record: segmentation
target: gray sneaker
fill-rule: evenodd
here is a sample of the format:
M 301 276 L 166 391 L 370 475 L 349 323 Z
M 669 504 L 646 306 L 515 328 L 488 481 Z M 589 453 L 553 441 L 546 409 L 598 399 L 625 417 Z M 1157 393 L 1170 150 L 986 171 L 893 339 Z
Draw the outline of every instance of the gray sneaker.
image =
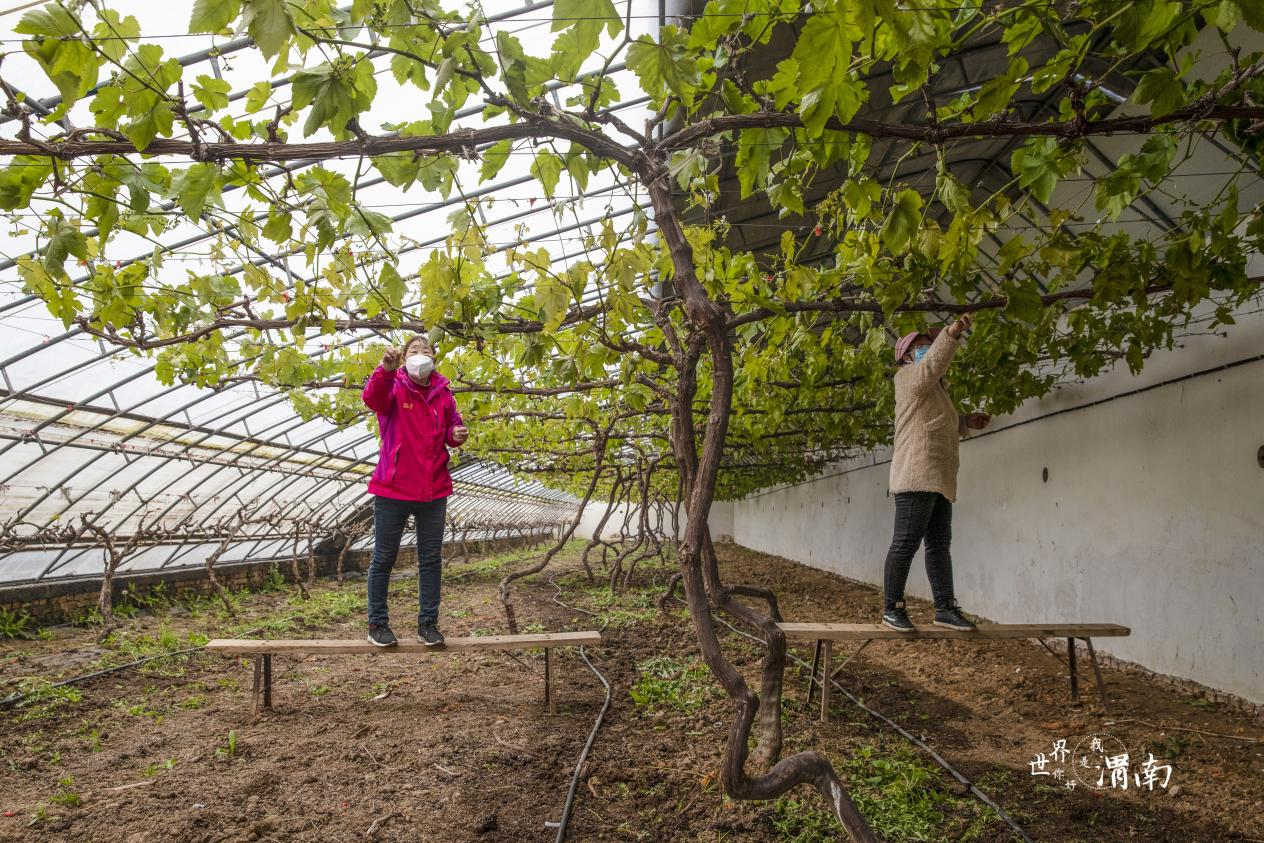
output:
M 381 647 L 389 647 L 394 646 L 398 643 L 398 639 L 388 625 L 384 624 L 370 624 L 368 632 L 367 640 L 376 646 Z
M 882 625 L 899 632 L 914 632 L 915 628 L 907 614 L 904 601 L 897 601 L 892 608 L 885 609 L 882 616 Z
M 955 598 L 947 607 L 941 608 L 937 607 L 934 620 L 934 625 L 961 631 L 973 631 L 977 629 L 976 625 L 962 612 Z
M 434 621 L 424 621 L 419 624 L 417 636 L 419 641 L 427 646 L 434 647 L 443 645 L 445 640 Z

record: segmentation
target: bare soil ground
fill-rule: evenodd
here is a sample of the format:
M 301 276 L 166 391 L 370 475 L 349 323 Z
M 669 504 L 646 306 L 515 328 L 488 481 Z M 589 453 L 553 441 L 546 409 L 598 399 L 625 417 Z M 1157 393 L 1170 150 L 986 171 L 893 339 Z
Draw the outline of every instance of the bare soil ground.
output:
M 0 713 L 0 841 L 431 841 L 553 840 L 574 765 L 604 697 L 603 686 L 573 651 L 559 651 L 560 713 L 550 717 L 542 707 L 543 657 L 540 653 L 274 658 L 274 710 L 251 718 L 248 664 L 207 654 L 174 657 L 88 681 L 75 701 L 43 688 L 28 705 Z M 1114 716 L 1068 705 L 1065 666 L 1030 643 L 875 642 L 847 667 L 842 682 L 851 693 L 922 738 L 1006 810 L 1035 841 L 1172 841 L 1264 840 L 1264 729 L 1234 712 L 1179 696 L 1167 687 L 1106 671 Z M 660 613 L 653 605 L 672 569 L 642 566 L 639 585 L 616 598 L 584 581 L 573 545 L 555 564 L 561 604 L 545 577 L 518 583 L 517 616 L 525 630 L 605 627 L 607 646 L 589 654 L 613 687 L 612 704 L 582 777 L 568 840 L 831 840 L 839 833 L 814 794 L 803 788 L 773 803 L 736 803 L 723 797 L 714 775 L 727 730 L 729 705 L 697 658 L 691 627 L 679 603 Z M 1015 840 L 1010 828 L 892 729 L 837 694 L 831 724 L 822 725 L 804 699 L 805 672 L 788 669 L 784 714 L 787 753 L 812 748 L 832 758 L 870 819 L 888 840 Z M 235 620 L 208 600 L 190 607 L 155 604 L 133 618 L 105 645 L 96 645 L 94 629 L 57 628 L 34 640 L 0 644 L 0 696 L 34 686 L 32 676 L 54 679 L 251 630 L 274 637 L 352 637 L 362 635 L 363 580 L 321 584 L 306 604 L 286 588 L 237 597 Z M 774 587 L 790 620 L 872 620 L 879 600 L 875 590 L 773 557 L 725 546 L 721 550 L 726 579 Z M 1064 737 L 1069 748 L 1088 734 L 1110 735 L 1130 752 L 1133 772 L 1148 752 L 1173 769 L 1167 789 L 1067 788 L 1050 777 L 1034 777 L 1028 762 Z M 529 558 L 523 551 L 449 569 L 440 624 L 450 636 L 505 631 L 494 587 L 501 573 Z M 406 577 L 392 584 L 392 616 L 401 635 L 411 632 L 416 586 Z M 758 670 L 759 647 L 728 632 L 725 648 L 751 678 Z

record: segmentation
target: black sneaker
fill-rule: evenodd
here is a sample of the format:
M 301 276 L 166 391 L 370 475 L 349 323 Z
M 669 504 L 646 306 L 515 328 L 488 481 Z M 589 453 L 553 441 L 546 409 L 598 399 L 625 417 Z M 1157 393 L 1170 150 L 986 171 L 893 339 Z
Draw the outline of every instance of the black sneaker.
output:
M 419 624 L 417 637 L 420 642 L 431 647 L 443 645 L 445 640 L 443 634 L 438 630 L 435 621 L 425 621 Z
M 371 643 L 379 647 L 390 647 L 398 644 L 398 639 L 388 625 L 384 624 L 370 624 L 367 639 Z
M 951 629 L 965 631 L 973 631 L 977 629 L 974 623 L 967 618 L 961 611 L 955 598 L 948 607 L 942 608 L 937 607 L 934 620 L 935 625 Z
M 899 632 L 914 632 L 915 628 L 907 614 L 904 601 L 899 601 L 893 607 L 885 609 L 882 616 L 882 625 Z

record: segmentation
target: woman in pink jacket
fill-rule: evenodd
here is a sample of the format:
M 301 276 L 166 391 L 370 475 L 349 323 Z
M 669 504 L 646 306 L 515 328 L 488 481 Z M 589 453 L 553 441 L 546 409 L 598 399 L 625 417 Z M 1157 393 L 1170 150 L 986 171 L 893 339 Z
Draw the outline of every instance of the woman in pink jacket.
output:
M 367 488 L 374 496 L 375 545 L 368 576 L 368 641 L 380 647 L 394 646 L 398 640 L 389 626 L 387 599 L 390 574 L 396 561 L 404 528 L 410 514 L 415 520 L 418 573 L 418 640 L 432 647 L 445 641 L 437 626 L 441 579 L 441 558 L 447 498 L 452 492 L 448 448 L 460 446 L 469 438 L 446 378 L 434 370 L 434 348 L 426 336 L 413 336 L 402 349 L 389 348 L 367 382 L 362 394 L 363 402 L 377 414 L 381 445 L 378 463 Z

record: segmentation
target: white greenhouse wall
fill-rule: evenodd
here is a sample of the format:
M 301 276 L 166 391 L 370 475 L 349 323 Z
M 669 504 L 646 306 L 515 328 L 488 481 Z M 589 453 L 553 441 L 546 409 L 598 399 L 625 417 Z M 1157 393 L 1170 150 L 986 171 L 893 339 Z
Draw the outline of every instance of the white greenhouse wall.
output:
M 602 537 L 606 539 L 614 539 L 618 537 L 625 517 L 629 516 L 628 533 L 634 536 L 638 531 L 638 507 L 633 506 L 629 515 L 629 505 L 620 503 L 611 514 L 602 532 Z M 593 500 L 587 505 L 575 532 L 575 538 L 588 540 L 592 538 L 608 503 L 604 501 Z M 673 532 L 670 511 L 666 511 L 662 531 L 669 535 Z M 658 527 L 658 511 L 652 509 L 650 513 L 650 523 L 652 527 Z M 683 529 L 685 521 L 682 507 L 680 523 Z
M 1192 336 L 1179 351 L 1156 353 L 1135 379 L 1124 369 L 1028 403 L 1013 416 L 994 419 L 993 430 L 964 442 L 953 543 L 956 590 L 963 607 L 996 622 L 1114 622 L 1132 627 L 1131 638 L 1101 639 L 1098 647 L 1116 657 L 1260 702 L 1264 701 L 1264 473 L 1256 454 L 1264 444 L 1264 319 L 1246 310 L 1228 336 Z M 839 466 L 804 484 L 771 491 L 731 504 L 731 531 L 737 543 L 880 586 L 893 520 L 893 501 L 888 496 L 889 454 L 879 453 Z M 909 594 L 930 597 L 920 551 L 909 581 Z

